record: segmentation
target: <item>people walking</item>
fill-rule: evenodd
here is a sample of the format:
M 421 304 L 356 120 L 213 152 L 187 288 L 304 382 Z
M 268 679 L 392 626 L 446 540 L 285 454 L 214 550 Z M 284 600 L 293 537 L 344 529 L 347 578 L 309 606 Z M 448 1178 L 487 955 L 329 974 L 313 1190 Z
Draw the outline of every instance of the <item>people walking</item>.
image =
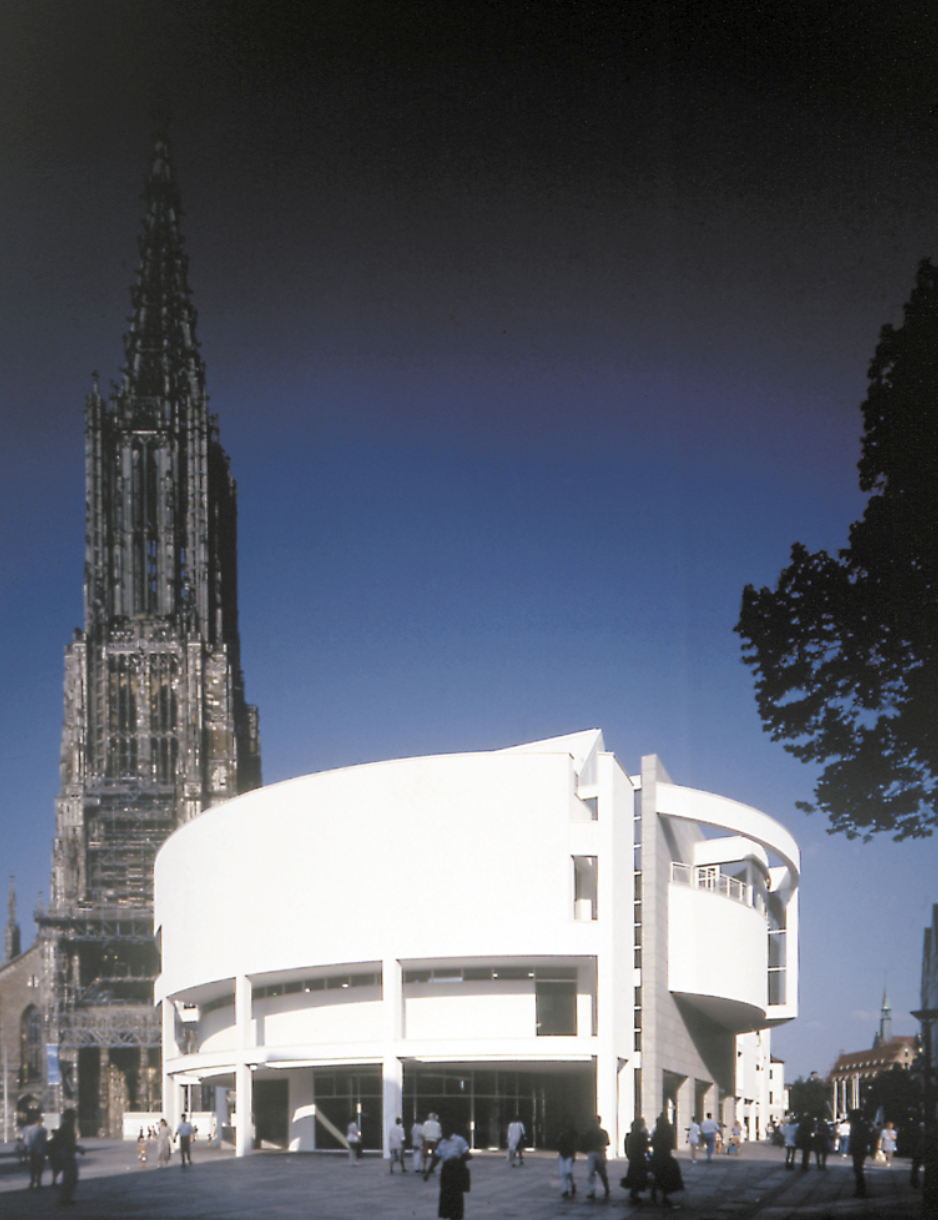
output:
M 42 1117 L 40 1114 L 24 1133 L 30 1171 L 30 1188 L 41 1188 L 47 1149 L 48 1132 L 44 1125 Z
M 850 1154 L 852 1159 L 855 1182 L 854 1197 L 866 1197 L 866 1186 L 864 1168 L 864 1162 L 870 1150 L 871 1132 L 868 1124 L 859 1109 L 855 1109 L 850 1112 Z
M 802 1114 L 799 1118 L 795 1142 L 796 1149 L 800 1150 L 802 1155 L 801 1166 L 802 1172 L 808 1172 L 810 1161 L 810 1156 L 814 1143 L 815 1120 L 806 1114 Z
M 440 1176 L 440 1191 L 438 1209 L 438 1220 L 464 1220 L 464 1194 L 470 1190 L 470 1173 L 468 1166 L 471 1155 L 468 1143 L 448 1125 L 445 1138 L 440 1140 L 435 1150 L 435 1157 L 441 1163 Z
M 161 1118 L 157 1133 L 157 1168 L 162 1168 L 169 1165 L 171 1157 L 171 1133 L 165 1118 Z
M 179 1141 L 179 1148 L 182 1168 L 192 1165 L 191 1148 L 191 1142 L 194 1130 L 185 1113 L 183 1113 L 175 1134 Z
M 354 1167 L 358 1166 L 361 1156 L 361 1132 L 356 1118 L 352 1116 L 347 1127 L 346 1137 L 349 1153 L 349 1162 Z
M 425 1181 L 431 1176 L 438 1161 L 437 1150 L 442 1134 L 442 1129 L 437 1114 L 431 1111 L 423 1125 L 423 1175 Z
M 831 1126 L 825 1119 L 821 1118 L 816 1121 L 813 1137 L 813 1145 L 818 1169 L 827 1170 L 827 1158 L 830 1150 L 831 1140 Z
M 64 1205 L 74 1205 L 74 1195 L 78 1179 L 77 1153 L 85 1154 L 85 1149 L 77 1144 L 76 1113 L 72 1107 L 63 1112 L 59 1129 L 58 1154 L 62 1177 L 60 1191 L 60 1202 Z
M 796 1157 L 796 1144 L 798 1132 L 798 1123 L 794 1115 L 789 1112 L 782 1125 L 782 1134 L 785 1150 L 785 1169 L 794 1170 Z
M 649 1158 L 650 1142 L 644 1119 L 638 1115 L 633 1121 L 626 1139 L 625 1149 L 628 1160 L 628 1171 L 619 1184 L 630 1191 L 630 1203 L 637 1205 L 641 1202 L 640 1193 L 649 1187 Z
M 588 1171 L 587 1180 L 588 1192 L 586 1198 L 595 1199 L 595 1182 L 597 1175 L 604 1185 L 605 1198 L 609 1197 L 610 1191 L 607 1172 L 606 1151 L 610 1141 L 608 1134 L 602 1127 L 602 1116 L 597 1116 L 584 1138 L 583 1146 L 588 1158 Z
M 517 1114 L 508 1127 L 507 1134 L 507 1143 L 508 1147 L 507 1158 L 510 1167 L 515 1167 L 516 1158 L 519 1165 L 523 1165 L 523 1148 L 526 1135 L 525 1128 Z
M 678 1207 L 670 1199 L 671 1194 L 684 1190 L 684 1184 L 679 1164 L 673 1155 L 675 1144 L 674 1129 L 663 1111 L 658 1118 L 651 1139 L 652 1154 L 649 1168 L 653 1177 L 652 1196 L 652 1203 L 657 1202 L 657 1191 L 661 1192 L 663 1205 L 667 1207 Z
M 897 1134 L 892 1122 L 888 1122 L 882 1131 L 880 1141 L 880 1147 L 884 1155 L 887 1167 L 892 1168 L 892 1159 L 896 1149 L 897 1138 Z
M 701 1126 L 701 1133 L 703 1137 L 706 1148 L 706 1160 L 708 1164 L 712 1162 L 713 1155 L 716 1147 L 716 1142 L 720 1127 L 719 1122 L 713 1118 L 712 1113 L 708 1112 Z
M 411 1145 L 413 1152 L 413 1169 L 415 1173 L 423 1173 L 423 1125 L 418 1118 L 411 1127 Z
M 701 1141 L 701 1129 L 700 1125 L 694 1117 L 691 1121 L 688 1131 L 688 1141 L 691 1152 L 691 1159 L 692 1163 L 696 1163 L 698 1151 Z
M 389 1173 L 393 1173 L 395 1163 L 399 1163 L 402 1173 L 406 1172 L 406 1166 L 404 1160 L 405 1131 L 403 1125 L 402 1120 L 399 1116 L 389 1131 L 388 1142 L 390 1157 Z
M 575 1196 L 576 1190 L 573 1171 L 577 1147 L 577 1133 L 569 1116 L 564 1116 L 562 1127 L 557 1139 L 557 1146 L 560 1168 L 561 1182 L 563 1187 L 562 1198 L 571 1198 Z
M 36 1189 L 41 1188 L 47 1149 L 48 1133 L 44 1125 L 42 1116 L 38 1115 L 33 1122 L 24 1129 L 23 1136 L 30 1173 L 30 1189 Z

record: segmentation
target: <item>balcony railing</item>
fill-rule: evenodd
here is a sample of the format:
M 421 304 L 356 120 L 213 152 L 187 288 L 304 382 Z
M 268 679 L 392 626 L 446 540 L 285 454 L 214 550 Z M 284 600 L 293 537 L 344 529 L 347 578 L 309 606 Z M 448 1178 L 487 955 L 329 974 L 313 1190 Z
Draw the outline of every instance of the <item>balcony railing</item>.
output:
M 716 866 L 693 866 L 671 861 L 671 882 L 720 894 L 750 907 L 754 907 L 764 913 L 765 909 L 764 896 L 760 893 L 754 891 L 752 886 L 735 878 L 725 874 Z

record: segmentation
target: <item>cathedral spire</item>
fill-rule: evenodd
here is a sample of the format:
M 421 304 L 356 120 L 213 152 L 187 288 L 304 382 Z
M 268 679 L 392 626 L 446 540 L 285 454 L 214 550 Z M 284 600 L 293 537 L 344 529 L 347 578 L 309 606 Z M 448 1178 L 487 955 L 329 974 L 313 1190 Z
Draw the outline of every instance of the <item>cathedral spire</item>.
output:
M 887 987 L 884 983 L 884 991 L 881 1011 L 880 1034 L 879 1041 L 884 1044 L 889 1042 L 892 1038 L 891 1027 L 891 1005 L 889 1000 Z
M 14 877 L 11 873 L 10 878 L 8 905 L 9 916 L 5 931 L 4 942 L 4 961 L 9 962 L 20 955 L 21 949 L 20 929 L 16 917 L 16 899 L 14 883 Z
M 146 210 L 138 243 L 140 259 L 136 282 L 131 291 L 133 308 L 130 330 L 125 336 L 125 368 L 120 401 L 124 413 L 153 423 L 168 422 L 184 401 L 203 396 L 204 372 L 195 335 L 196 311 L 191 302 L 188 281 L 188 260 L 178 223 L 182 213 L 167 135 L 159 134 L 154 141 L 153 155 L 144 190 Z

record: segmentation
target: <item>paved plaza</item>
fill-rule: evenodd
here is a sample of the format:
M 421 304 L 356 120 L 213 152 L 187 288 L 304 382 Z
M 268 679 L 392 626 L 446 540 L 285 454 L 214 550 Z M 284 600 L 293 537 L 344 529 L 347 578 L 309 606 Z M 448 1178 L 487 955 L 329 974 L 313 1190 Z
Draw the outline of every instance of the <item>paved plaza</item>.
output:
M 146 1166 L 139 1166 L 135 1144 L 109 1140 L 85 1140 L 75 1207 L 61 1209 L 47 1170 L 42 1190 L 29 1191 L 27 1170 L 18 1167 L 12 1146 L 0 1144 L 0 1218 L 10 1220 L 66 1214 L 96 1220 L 100 1217 L 157 1220 L 435 1220 L 439 1181 L 388 1172 L 388 1162 L 369 1155 L 353 1168 L 344 1155 L 264 1152 L 236 1160 L 231 1149 L 216 1150 L 195 1144 L 193 1168 L 182 1169 L 176 1153 L 169 1168 L 157 1170 L 153 1146 Z M 868 1199 L 855 1200 L 851 1163 L 834 1155 L 825 1171 L 785 1172 L 782 1151 L 765 1145 L 744 1145 L 740 1156 L 716 1156 L 712 1165 L 680 1155 L 686 1190 L 676 1197 L 684 1220 L 840 1220 L 847 1217 L 924 1220 L 920 1192 L 909 1187 L 909 1162 L 897 1159 L 892 1169 L 867 1163 Z M 586 1200 L 585 1157 L 576 1163 L 577 1196 L 573 1201 L 562 1200 L 556 1155 L 529 1152 L 523 1168 L 511 1169 L 498 1154 L 477 1154 L 472 1161 L 472 1193 L 466 1197 L 466 1220 L 584 1220 L 600 1216 L 671 1215 L 660 1206 L 631 1207 L 619 1183 L 627 1163 L 610 1161 L 611 1200 L 607 1203 Z

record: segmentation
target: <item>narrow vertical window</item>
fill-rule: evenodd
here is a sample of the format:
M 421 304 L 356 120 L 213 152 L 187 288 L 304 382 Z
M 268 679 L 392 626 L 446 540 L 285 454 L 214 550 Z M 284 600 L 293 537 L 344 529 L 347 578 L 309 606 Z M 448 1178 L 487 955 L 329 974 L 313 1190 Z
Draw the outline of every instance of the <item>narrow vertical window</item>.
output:
M 595 921 L 598 917 L 598 893 L 597 880 L 598 862 L 596 856 L 577 856 L 573 858 L 574 876 L 574 918 L 578 921 Z

